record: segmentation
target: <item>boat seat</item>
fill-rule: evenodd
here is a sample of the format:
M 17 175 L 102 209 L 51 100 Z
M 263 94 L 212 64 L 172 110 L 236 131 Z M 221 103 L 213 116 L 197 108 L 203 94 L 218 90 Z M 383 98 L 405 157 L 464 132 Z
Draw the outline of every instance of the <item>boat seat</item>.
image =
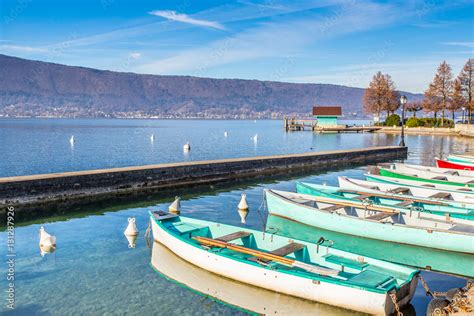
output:
M 306 247 L 305 245 L 293 242 L 290 243 L 282 247 L 276 249 L 270 252 L 271 254 L 283 257 L 295 252 L 296 252 Z M 266 260 L 260 259 L 256 257 L 251 257 L 247 260 L 254 262 L 260 262 L 267 263 L 271 261 L 272 260 Z
M 366 219 L 379 221 L 397 214 L 398 213 L 384 212 L 379 212 L 379 213 L 366 217 Z
M 251 235 L 252 233 L 247 232 L 243 231 L 239 231 L 237 232 L 236 232 L 226 235 L 216 238 L 216 240 L 227 242 L 229 242 L 238 239 L 247 237 Z
M 331 205 L 331 206 L 320 209 L 323 211 L 331 212 L 335 211 L 339 209 L 342 209 L 346 206 L 338 205 Z
M 405 207 L 410 205 L 413 204 L 413 201 L 409 200 L 404 200 L 406 201 L 403 201 L 399 203 L 395 204 L 395 206 L 401 207 Z
M 430 178 L 434 180 L 439 180 L 448 181 L 448 179 L 446 177 L 442 176 L 437 176 Z
M 452 175 L 454 175 L 459 176 L 458 172 L 454 171 L 448 171 L 450 170 L 442 172 L 445 174 Z
M 330 254 L 322 257 L 326 258 L 325 259 L 325 261 L 343 266 L 361 271 L 367 266 L 369 265 L 368 263 L 355 260 Z
M 178 217 L 178 215 L 165 212 L 160 210 L 161 211 L 153 211 L 152 214 L 155 219 L 159 221 L 163 221 L 164 220 L 173 218 Z
M 386 286 L 392 283 L 395 279 L 391 276 L 374 271 L 369 270 L 365 270 L 350 279 L 349 282 L 352 283 L 364 286 L 369 286 L 375 288 L 382 286 Z
M 389 193 L 401 194 L 402 193 L 407 193 L 411 190 L 408 188 L 399 187 L 399 188 L 392 189 L 387 191 Z
M 446 192 L 439 192 L 430 196 L 429 197 L 429 198 L 444 199 L 448 199 L 452 198 L 451 194 Z
M 175 230 L 181 234 L 191 233 L 195 231 L 200 230 L 202 227 L 195 226 L 187 223 L 182 222 L 178 222 L 171 225 L 170 224 L 170 228 Z

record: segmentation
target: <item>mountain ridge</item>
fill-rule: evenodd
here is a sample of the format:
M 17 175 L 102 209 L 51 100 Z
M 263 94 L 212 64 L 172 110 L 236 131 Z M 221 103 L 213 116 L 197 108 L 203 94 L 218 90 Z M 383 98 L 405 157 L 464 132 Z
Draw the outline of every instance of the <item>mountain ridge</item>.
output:
M 363 116 L 362 99 L 364 89 L 332 84 L 300 83 L 290 83 L 278 81 L 264 81 L 248 79 L 223 79 L 170 75 L 157 75 L 101 70 L 80 66 L 70 66 L 54 63 L 24 59 L 0 54 L 0 116 L 94 117 L 190 117 L 235 118 L 260 117 L 265 118 L 280 117 L 284 115 L 309 115 L 313 105 L 342 105 L 345 117 Z M 419 99 L 421 95 L 406 93 L 410 99 Z

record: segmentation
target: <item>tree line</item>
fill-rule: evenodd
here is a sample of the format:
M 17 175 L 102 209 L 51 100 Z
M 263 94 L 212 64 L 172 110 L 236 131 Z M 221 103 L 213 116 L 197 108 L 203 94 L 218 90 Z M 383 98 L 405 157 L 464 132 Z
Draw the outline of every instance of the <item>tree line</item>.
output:
M 413 117 L 416 117 L 416 113 L 422 110 L 426 112 L 432 112 L 436 121 L 440 112 L 441 114 L 441 126 L 444 126 L 446 111 L 451 111 L 453 120 L 454 121 L 455 112 L 464 109 L 467 111 L 467 116 L 469 123 L 474 112 L 474 102 L 473 98 L 474 82 L 474 59 L 469 58 L 466 63 L 456 78 L 453 77 L 451 66 L 445 60 L 440 64 L 434 77 L 428 88 L 424 94 L 423 100 L 419 101 L 410 101 L 405 106 L 405 110 L 413 113 Z M 395 112 L 400 106 L 399 100 L 400 94 L 396 89 L 395 84 L 390 75 L 383 74 L 379 71 L 373 77 L 365 91 L 363 99 L 364 109 L 367 113 L 371 113 L 379 117 L 382 113 L 386 113 L 387 117 Z

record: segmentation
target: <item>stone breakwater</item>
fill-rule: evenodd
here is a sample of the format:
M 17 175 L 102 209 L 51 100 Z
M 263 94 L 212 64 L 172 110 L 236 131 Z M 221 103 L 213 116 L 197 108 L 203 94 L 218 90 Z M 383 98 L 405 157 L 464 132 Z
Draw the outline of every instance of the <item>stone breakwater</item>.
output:
M 389 146 L 347 150 L 313 152 L 300 154 L 282 155 L 229 159 L 175 163 L 83 171 L 0 178 L 0 213 L 3 218 L 8 205 L 14 206 L 17 213 L 23 219 L 28 219 L 29 215 L 39 216 L 52 210 L 56 211 L 60 210 L 66 212 L 72 207 L 110 200 L 113 201 L 117 196 L 146 194 L 163 190 L 203 185 L 235 180 L 242 178 L 254 178 L 268 175 L 283 174 L 290 172 L 313 171 L 327 171 L 345 166 L 349 167 L 406 158 L 407 154 L 407 147 L 401 147 Z

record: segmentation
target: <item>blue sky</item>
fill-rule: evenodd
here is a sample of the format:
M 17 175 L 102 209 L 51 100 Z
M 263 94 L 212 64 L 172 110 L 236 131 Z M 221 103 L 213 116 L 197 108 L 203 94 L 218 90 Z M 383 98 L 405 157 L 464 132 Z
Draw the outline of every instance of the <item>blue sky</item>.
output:
M 220 78 L 235 78 L 298 82 L 329 83 L 360 87 L 366 87 L 372 76 L 378 70 L 391 75 L 399 89 L 414 92 L 423 92 L 431 80 L 440 62 L 446 60 L 453 68 L 453 72 L 456 76 L 468 58 L 474 56 L 474 6 L 472 1 L 359 1 L 355 0 L 279 1 L 275 0 L 209 1 L 186 0 L 176 1 L 155 1 L 85 0 L 80 1 L 0 0 L 0 53 L 31 59 L 126 72 L 186 75 Z

